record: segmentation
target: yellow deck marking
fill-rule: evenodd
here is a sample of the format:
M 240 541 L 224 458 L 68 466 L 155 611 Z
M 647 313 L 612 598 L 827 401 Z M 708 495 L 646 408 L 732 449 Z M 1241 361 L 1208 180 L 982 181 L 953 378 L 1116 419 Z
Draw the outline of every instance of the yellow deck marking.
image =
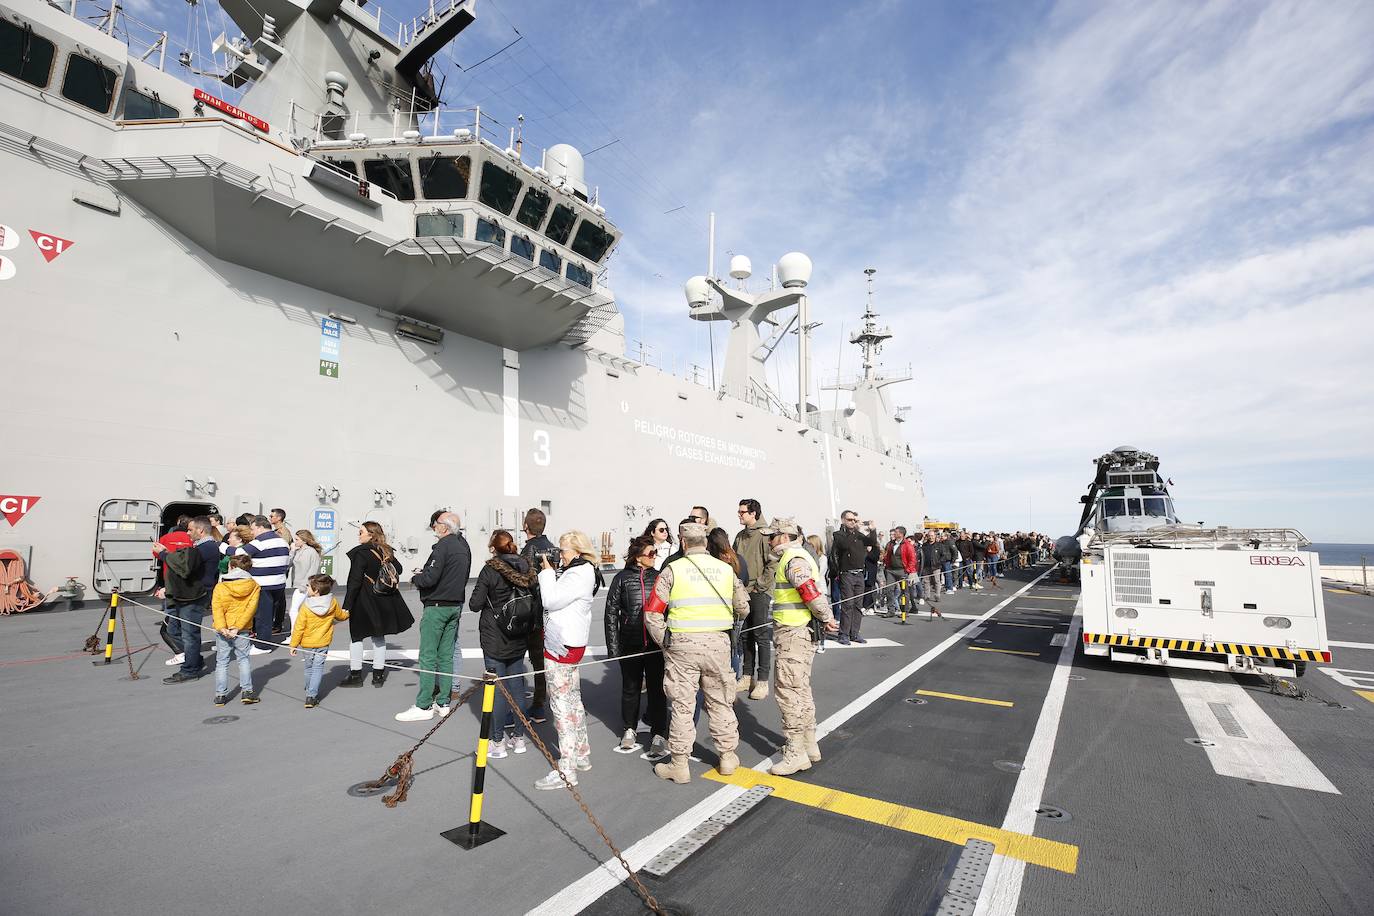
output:
M 1001 625 L 1013 626 L 1031 628 L 1056 628 L 1052 625 L 1048 625 L 1025 623 L 1021 623 L 1009 621 L 993 620 L 992 622 Z
M 1352 595 L 1356 595 L 1359 593 L 1343 589 L 1329 588 L 1325 590 L 1330 594 Z
M 935 697 L 1010 708 L 1014 706 L 1014 702 L 973 697 L 969 696 L 921 689 L 914 692 L 918 695 Z
M 1374 702 L 1374 690 L 1355 690 L 1353 692 L 1371 702 Z
M 740 767 L 731 775 L 723 776 L 713 769 L 704 774 L 707 779 L 749 788 L 760 784 L 773 787 L 773 796 L 829 812 L 940 840 L 962 846 L 972 839 L 980 839 L 994 844 L 998 853 L 1018 860 L 1072 874 L 1076 871 L 1079 850 L 1077 846 L 993 827 L 932 812 L 887 802 Z
M 994 652 L 1008 654 L 1014 654 L 1026 656 L 1039 657 L 1040 653 L 1027 651 L 1013 650 L 985 647 L 970 646 L 968 648 L 975 651 Z

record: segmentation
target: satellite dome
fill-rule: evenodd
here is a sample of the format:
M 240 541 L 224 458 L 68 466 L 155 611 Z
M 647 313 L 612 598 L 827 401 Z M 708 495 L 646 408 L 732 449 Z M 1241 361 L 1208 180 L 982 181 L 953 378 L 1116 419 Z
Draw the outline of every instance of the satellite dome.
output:
M 809 257 L 799 252 L 792 252 L 782 256 L 778 263 L 778 274 L 783 288 L 803 288 L 808 284 L 811 277 L 813 265 Z
M 705 276 L 694 276 L 687 281 L 684 287 L 684 292 L 690 306 L 697 307 L 707 304 L 710 299 L 710 287 Z
M 748 257 L 741 255 L 736 255 L 731 258 L 729 275 L 733 278 L 742 280 L 749 278 L 752 274 L 752 264 Z
M 556 144 L 546 151 L 544 165 L 553 178 L 565 178 L 567 183 L 574 190 L 586 194 L 584 158 L 581 153 L 569 144 Z
M 346 91 L 350 85 L 349 80 L 343 74 L 333 70 L 325 71 L 324 80 L 327 89 L 336 89 L 341 93 Z

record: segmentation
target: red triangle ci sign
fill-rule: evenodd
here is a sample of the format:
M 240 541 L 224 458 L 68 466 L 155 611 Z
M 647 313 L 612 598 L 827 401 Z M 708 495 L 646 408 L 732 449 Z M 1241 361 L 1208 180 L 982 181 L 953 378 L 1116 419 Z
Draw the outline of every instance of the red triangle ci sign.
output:
M 50 263 L 57 257 L 73 245 L 73 241 L 30 229 L 30 234 L 46 261 Z
M 0 494 L 0 512 L 8 521 L 11 526 L 16 526 L 41 497 L 35 496 L 8 495 Z

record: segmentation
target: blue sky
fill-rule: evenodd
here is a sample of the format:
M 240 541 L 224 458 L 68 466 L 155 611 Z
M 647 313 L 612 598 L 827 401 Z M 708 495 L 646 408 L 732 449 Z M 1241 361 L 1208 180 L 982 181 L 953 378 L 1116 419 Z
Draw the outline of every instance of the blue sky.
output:
M 831 371 L 863 305 L 863 267 L 875 267 L 878 307 L 897 335 L 883 355 L 888 366 L 912 365 L 919 380 L 896 389 L 895 401 L 915 407 L 906 431 L 925 473 L 932 514 L 983 527 L 1071 530 L 1095 455 L 1125 443 L 1159 453 L 1185 519 L 1212 523 L 1297 527 L 1317 541 L 1374 541 L 1374 5 L 1356 0 L 1155 3 L 1115 2 L 585 3 L 477 0 L 478 22 L 450 47 L 455 62 L 472 65 L 522 33 L 524 40 L 472 72 L 450 76 L 447 103 L 478 104 L 505 122 L 525 113 L 529 143 L 570 142 L 584 150 L 620 140 L 587 158 L 587 178 L 625 235 L 609 275 L 629 330 L 682 362 L 707 364 L 706 330 L 687 321 L 681 282 L 705 269 L 706 213 L 718 213 L 718 271 L 731 251 L 751 256 L 759 276 L 785 251 L 804 250 L 815 262 L 812 292 L 817 373 Z M 184 4 L 139 0 L 134 10 L 149 19 L 165 6 L 180 32 Z M 382 3 L 397 16 L 420 3 Z

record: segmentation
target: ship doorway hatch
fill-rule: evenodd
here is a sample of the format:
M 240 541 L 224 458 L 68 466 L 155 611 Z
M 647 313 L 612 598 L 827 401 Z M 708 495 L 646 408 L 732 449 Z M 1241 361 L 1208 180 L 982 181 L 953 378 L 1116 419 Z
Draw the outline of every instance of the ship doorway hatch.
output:
M 103 503 L 98 511 L 93 578 L 94 591 L 107 597 L 115 587 L 123 594 L 139 595 L 152 593 L 157 584 L 157 572 L 151 549 L 153 543 L 172 528 L 180 515 L 196 516 L 219 512 L 215 504 L 203 501 L 177 501 L 163 505 L 155 501 L 135 499 L 112 499 Z

